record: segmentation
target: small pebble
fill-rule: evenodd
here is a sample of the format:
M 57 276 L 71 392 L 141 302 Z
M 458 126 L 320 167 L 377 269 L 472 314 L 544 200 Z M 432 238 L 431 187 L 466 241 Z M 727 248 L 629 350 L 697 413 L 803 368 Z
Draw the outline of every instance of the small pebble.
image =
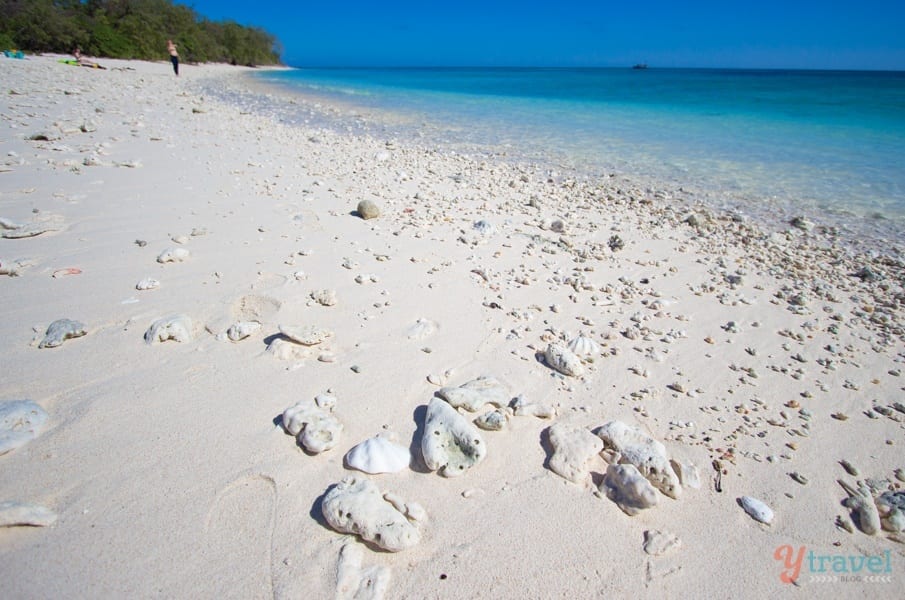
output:
M 849 475 L 855 477 L 859 476 L 859 471 L 847 460 L 844 459 L 839 463 Z
M 789 474 L 791 478 L 798 483 L 803 485 L 807 485 L 808 479 L 803 475 L 797 472 L 793 472 Z
M 362 200 L 357 207 L 357 212 L 359 217 L 365 220 L 373 219 L 379 217 L 381 212 L 377 204 L 370 200 Z
M 849 520 L 844 518 L 841 516 L 837 515 L 835 523 L 836 526 L 844 530 L 849 533 L 854 533 L 854 528 L 852 524 Z

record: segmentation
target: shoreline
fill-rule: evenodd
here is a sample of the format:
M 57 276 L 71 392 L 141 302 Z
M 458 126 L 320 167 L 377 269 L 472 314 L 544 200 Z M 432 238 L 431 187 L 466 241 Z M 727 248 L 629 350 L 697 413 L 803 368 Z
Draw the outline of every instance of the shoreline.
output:
M 242 110 L 262 113 L 291 127 L 330 131 L 340 139 L 344 137 L 360 138 L 372 144 L 398 144 L 424 154 L 440 154 L 478 163 L 491 163 L 508 171 L 506 177 L 520 177 L 529 172 L 533 178 L 545 179 L 549 189 L 579 189 L 582 194 L 609 195 L 615 190 L 621 201 L 650 211 L 651 215 L 669 214 L 675 227 L 687 226 L 689 219 L 708 223 L 711 231 L 717 222 L 736 224 L 719 233 L 730 237 L 737 246 L 751 246 L 756 239 L 769 246 L 771 241 L 784 240 L 805 244 L 813 254 L 809 263 L 822 266 L 820 277 L 833 277 L 842 269 L 855 274 L 877 261 L 892 269 L 887 272 L 889 279 L 900 280 L 905 276 L 905 246 L 894 221 L 882 218 L 873 229 L 845 227 L 842 214 L 828 223 L 812 211 L 776 207 L 753 210 L 750 200 L 736 199 L 727 206 L 714 205 L 719 192 L 695 190 L 628 173 L 593 173 L 568 164 L 565 157 L 542 160 L 521 156 L 507 147 L 473 144 L 444 144 L 434 147 L 411 137 L 400 140 L 387 118 L 407 119 L 404 115 L 380 110 L 364 109 L 351 103 L 330 102 L 330 98 L 308 95 L 254 79 L 254 73 L 246 73 L 234 78 L 218 81 L 214 89 L 220 100 L 230 104 L 237 103 L 236 94 L 242 95 Z M 786 250 L 773 248 L 779 263 L 786 255 Z M 306 116 L 316 124 L 299 122 Z M 858 217 L 862 223 L 870 222 L 866 217 Z M 538 189 L 537 194 L 547 193 L 547 189 Z
M 350 118 L 342 109 L 295 100 L 311 124 L 284 123 L 286 99 L 271 96 L 271 113 L 252 92 L 225 103 L 206 90 L 249 89 L 241 67 L 187 65 L 177 80 L 166 63 L 104 61 L 107 71 L 67 67 L 48 57 L 0 64 L 4 83 L 0 210 L 5 232 L 44 232 L 0 239 L 4 387 L 0 402 L 29 398 L 49 414 L 34 440 L 1 456 L 0 498 L 43 505 L 57 517 L 50 527 L 0 527 L 1 596 L 63 597 L 76 588 L 95 595 L 348 597 L 369 581 L 389 598 L 703 595 L 742 598 L 828 592 L 839 597 L 863 597 L 865 585 L 819 582 L 804 563 L 798 585 L 783 583 L 776 551 L 786 545 L 824 555 L 889 557 L 893 580 L 867 589 L 877 597 L 895 597 L 905 570 L 905 532 L 865 533 L 844 501 L 860 482 L 871 495 L 904 490 L 902 376 L 905 355 L 902 260 L 824 247 L 832 237 L 804 223 L 777 233 L 699 206 L 680 207 L 623 177 L 587 180 L 551 176 L 543 165 L 499 163 L 492 154 L 463 154 L 370 135 L 321 127 L 318 114 Z M 488 375 L 501 383 L 503 431 L 480 430 L 487 457 L 458 477 L 442 477 L 424 460 L 427 410 L 438 392 Z M 613 453 L 595 451 L 591 432 L 612 421 L 622 421 L 661 443 L 683 471 L 682 494 L 653 493 L 658 503 L 631 517 L 607 495 Z M 322 514 L 326 495 L 351 476 L 374 482 L 421 535 L 414 546 L 392 553 L 335 530 Z M 342 425 L 335 448 L 311 453 L 281 426 L 285 409 L 314 399 Z M 346 451 L 379 433 L 411 451 L 410 467 L 394 473 L 366 474 L 349 468 Z M 571 375 L 553 369 L 548 349 L 580 338 L 588 353 Z M 64 317 L 82 322 L 86 334 L 39 349 L 49 324 Z M 757 521 L 739 505 L 742 497 L 756 497 L 776 513 L 770 525 Z M 175 338 L 153 345 L 152 323 L 181 315 Z M 324 332 L 314 345 L 296 343 L 286 336 L 308 326 Z M 379 205 L 380 216 L 365 221 L 356 211 L 364 199 Z M 230 342 L 229 330 L 238 323 L 256 323 L 248 337 Z M 494 406 L 454 411 L 469 423 Z M 728 555 L 737 566 L 731 579 L 719 575 Z M 569 451 L 559 434 L 582 442 Z M 662 545 L 643 549 L 647 536 Z
M 324 110 L 319 116 L 320 123 L 334 130 L 395 140 L 424 148 L 479 155 L 516 165 L 529 164 L 557 172 L 557 178 L 587 181 L 617 176 L 640 192 L 656 193 L 670 199 L 703 206 L 715 212 L 736 214 L 771 233 L 785 230 L 792 219 L 797 217 L 834 230 L 847 247 L 869 245 L 871 250 L 881 249 L 901 257 L 905 250 L 902 241 L 905 230 L 905 215 L 882 215 L 876 210 L 847 208 L 843 206 L 817 207 L 817 199 L 804 200 L 794 198 L 780 187 L 771 191 L 731 189 L 728 181 L 720 183 L 716 179 L 696 181 L 690 173 L 676 172 L 670 175 L 643 176 L 629 164 L 617 165 L 618 156 L 613 165 L 601 165 L 585 157 L 567 153 L 562 149 L 517 147 L 512 144 L 491 144 L 465 140 L 463 132 L 451 129 L 429 115 L 361 105 L 352 97 L 347 101 L 333 96 L 303 91 L 279 82 L 255 81 L 255 74 L 244 77 L 246 87 L 232 88 L 232 94 L 253 89 L 270 100 L 260 110 L 282 112 L 289 120 L 299 107 L 298 99 L 304 99 L 304 108 L 316 107 Z M 276 98 L 283 98 L 280 107 L 274 104 Z M 227 102 L 229 92 L 222 92 Z

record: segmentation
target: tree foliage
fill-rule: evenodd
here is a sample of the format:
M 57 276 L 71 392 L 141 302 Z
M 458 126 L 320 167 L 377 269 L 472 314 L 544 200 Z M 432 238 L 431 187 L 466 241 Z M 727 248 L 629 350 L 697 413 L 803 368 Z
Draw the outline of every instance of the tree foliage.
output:
M 115 58 L 154 60 L 167 58 L 166 42 L 169 38 L 176 42 L 182 60 L 189 62 L 225 62 L 244 65 L 277 64 L 280 59 L 278 41 L 273 35 L 260 28 L 241 25 L 232 21 L 216 22 L 200 16 L 190 7 L 175 4 L 170 0 L 0 0 L 0 42 L 5 46 L 1 50 L 15 47 L 23 51 L 69 53 L 78 45 L 86 55 Z

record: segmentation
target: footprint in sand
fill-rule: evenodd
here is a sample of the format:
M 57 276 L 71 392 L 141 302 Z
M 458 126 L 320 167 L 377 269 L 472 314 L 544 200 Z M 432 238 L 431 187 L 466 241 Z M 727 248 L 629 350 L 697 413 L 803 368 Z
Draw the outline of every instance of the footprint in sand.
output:
M 282 305 L 280 301 L 274 298 L 268 296 L 252 295 L 246 295 L 233 302 L 231 312 L 234 319 L 241 321 L 255 321 L 263 323 L 271 320 L 279 311 Z
M 238 478 L 220 491 L 208 512 L 205 523 L 205 552 L 209 564 L 218 565 L 219 588 L 229 590 L 234 597 L 248 598 L 273 597 L 272 564 L 272 539 L 275 523 L 276 497 L 276 486 L 272 478 L 264 475 L 252 475 Z

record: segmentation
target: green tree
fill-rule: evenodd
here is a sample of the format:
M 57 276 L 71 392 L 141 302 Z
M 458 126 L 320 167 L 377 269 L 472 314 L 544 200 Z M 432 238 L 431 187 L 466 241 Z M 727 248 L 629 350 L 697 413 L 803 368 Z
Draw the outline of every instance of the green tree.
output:
M 143 59 L 166 59 L 166 39 L 176 40 L 184 61 L 222 61 L 240 64 L 271 64 L 280 62 L 277 39 L 262 29 L 244 26 L 232 21 L 214 22 L 199 16 L 192 8 L 175 4 L 170 0 L 0 0 L 0 44 L 35 52 L 69 52 L 77 45 L 90 54 L 118 58 Z
M 76 45 L 88 40 L 88 33 L 81 28 L 77 18 L 81 9 L 80 2 L 69 0 L 6 0 L 0 7 L 0 32 L 5 34 L 23 49 L 36 52 L 69 52 Z

